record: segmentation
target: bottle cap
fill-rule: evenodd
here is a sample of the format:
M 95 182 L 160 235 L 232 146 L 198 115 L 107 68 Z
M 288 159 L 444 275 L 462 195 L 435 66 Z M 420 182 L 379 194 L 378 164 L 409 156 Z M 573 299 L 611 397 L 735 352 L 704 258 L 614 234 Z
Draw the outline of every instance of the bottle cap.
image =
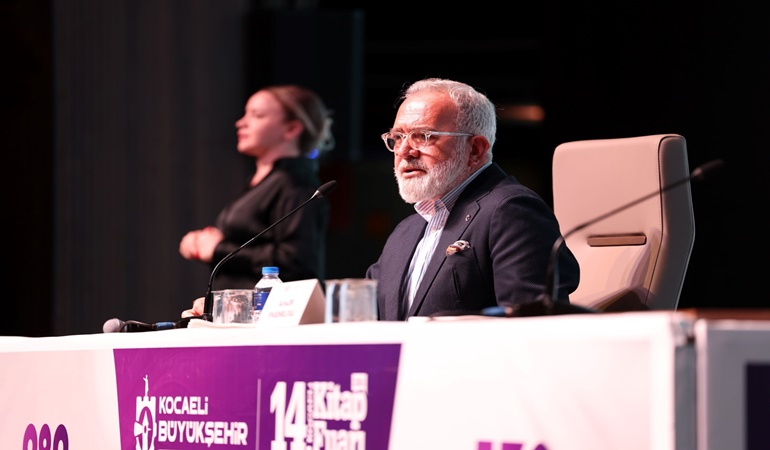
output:
M 268 274 L 277 274 L 280 272 L 279 271 L 278 267 L 272 266 L 267 266 L 262 268 L 262 273 L 263 275 Z

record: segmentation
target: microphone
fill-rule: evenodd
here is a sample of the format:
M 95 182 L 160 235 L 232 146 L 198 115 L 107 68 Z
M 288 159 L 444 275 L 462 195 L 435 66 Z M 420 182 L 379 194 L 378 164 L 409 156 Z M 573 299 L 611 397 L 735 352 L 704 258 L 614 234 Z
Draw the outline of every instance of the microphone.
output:
M 162 330 L 180 328 L 186 328 L 186 322 L 159 322 L 151 324 L 132 320 L 124 321 L 117 318 L 113 318 L 106 321 L 103 326 L 103 333 L 122 332 L 138 332 Z
M 688 177 L 676 181 L 653 192 L 578 225 L 556 239 L 551 250 L 547 271 L 545 291 L 533 302 L 522 304 L 507 304 L 490 307 L 479 310 L 451 310 L 434 313 L 430 317 L 476 315 L 492 317 L 504 317 L 508 318 L 583 313 L 599 313 L 597 310 L 569 303 L 558 301 L 558 291 L 559 275 L 557 259 L 562 245 L 568 237 L 578 231 L 612 216 L 646 200 L 692 180 L 700 181 L 705 179 L 722 168 L 725 164 L 720 158 L 706 163 L 693 170 Z
M 204 311 L 202 316 L 192 316 L 182 321 L 181 326 L 186 327 L 190 319 L 201 319 L 209 321 L 213 321 L 213 281 L 219 269 L 222 265 L 245 247 L 303 207 L 316 198 L 322 198 L 329 194 L 336 186 L 336 181 L 332 180 L 319 187 L 312 196 L 294 209 L 259 233 L 247 241 L 239 247 L 225 256 L 216 264 L 211 273 L 204 301 Z
M 534 303 L 521 305 L 512 305 L 496 308 L 489 308 L 488 315 L 503 317 L 520 317 L 524 316 L 581 313 L 595 313 L 599 311 L 581 306 L 558 301 L 559 270 L 557 260 L 562 245 L 568 237 L 576 232 L 621 212 L 646 200 L 666 192 L 676 187 L 692 180 L 701 181 L 718 171 L 724 166 L 724 160 L 718 159 L 703 164 L 692 171 L 689 176 L 681 179 L 619 207 L 598 216 L 574 227 L 555 241 L 551 250 L 546 279 L 546 288 L 540 299 Z

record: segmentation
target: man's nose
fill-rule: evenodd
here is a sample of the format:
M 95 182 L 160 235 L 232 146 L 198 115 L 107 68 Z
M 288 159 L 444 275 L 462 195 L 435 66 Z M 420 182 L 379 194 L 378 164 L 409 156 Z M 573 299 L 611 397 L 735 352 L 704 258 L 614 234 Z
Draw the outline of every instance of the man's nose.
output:
M 418 155 L 419 151 L 409 145 L 409 139 L 403 139 L 400 144 L 396 144 L 393 151 L 397 156 L 404 157 L 410 156 L 414 157 Z

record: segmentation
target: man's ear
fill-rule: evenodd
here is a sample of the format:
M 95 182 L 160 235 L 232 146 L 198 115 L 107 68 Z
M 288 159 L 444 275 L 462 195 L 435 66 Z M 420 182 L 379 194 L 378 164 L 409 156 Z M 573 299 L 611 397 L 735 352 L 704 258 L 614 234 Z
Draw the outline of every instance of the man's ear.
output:
M 471 149 L 469 156 L 469 165 L 477 165 L 483 160 L 485 155 L 490 147 L 489 142 L 484 136 L 476 135 L 469 138 Z

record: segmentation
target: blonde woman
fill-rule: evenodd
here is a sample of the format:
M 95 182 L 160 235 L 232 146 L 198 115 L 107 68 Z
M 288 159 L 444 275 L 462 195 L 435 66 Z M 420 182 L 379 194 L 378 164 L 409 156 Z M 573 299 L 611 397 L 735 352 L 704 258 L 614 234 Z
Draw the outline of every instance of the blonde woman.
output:
M 238 138 L 237 151 L 255 159 L 255 168 L 242 193 L 220 212 L 213 226 L 187 232 L 180 242 L 179 251 L 184 258 L 199 261 L 214 267 L 221 259 L 270 226 L 311 197 L 322 183 L 319 178 L 318 153 L 333 147 L 330 113 L 318 95 L 312 91 L 296 85 L 278 85 L 263 88 L 253 94 L 246 103 L 244 115 L 235 123 Z M 323 198 L 309 203 L 240 251 L 219 268 L 216 277 L 216 284 L 219 289 L 240 288 L 253 288 L 261 276 L 262 266 L 278 266 L 282 281 L 289 281 L 316 278 L 323 282 L 325 273 L 325 238 L 328 224 L 329 204 Z

